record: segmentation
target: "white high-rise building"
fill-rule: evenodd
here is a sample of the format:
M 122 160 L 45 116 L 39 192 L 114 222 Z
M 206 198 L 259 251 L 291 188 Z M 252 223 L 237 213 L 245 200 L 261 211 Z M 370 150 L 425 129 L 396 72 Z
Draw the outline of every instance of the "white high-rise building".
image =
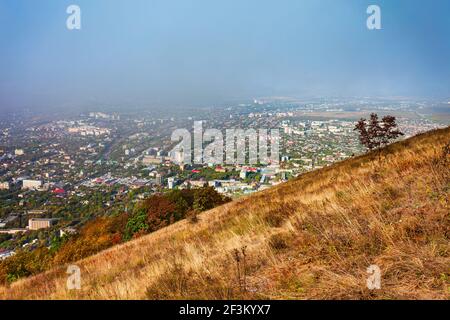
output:
M 161 174 L 157 173 L 159 174 L 156 174 L 155 181 L 157 185 L 161 185 L 162 183 L 162 178 Z
M 173 177 L 169 177 L 168 180 L 168 187 L 169 189 L 173 189 L 175 185 L 175 179 Z
M 172 161 L 177 164 L 181 164 L 184 163 L 184 152 L 182 151 L 172 151 L 170 155 Z

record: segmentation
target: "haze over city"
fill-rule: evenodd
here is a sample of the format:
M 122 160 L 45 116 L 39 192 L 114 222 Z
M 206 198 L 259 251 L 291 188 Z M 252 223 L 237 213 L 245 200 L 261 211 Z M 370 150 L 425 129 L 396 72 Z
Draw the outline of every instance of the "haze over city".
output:
M 232 101 L 271 96 L 312 97 L 353 96 L 430 98 L 449 99 L 450 77 L 449 2 L 442 0 L 432 1 L 378 1 L 381 11 L 382 30 L 368 30 L 366 25 L 368 1 L 256 1 L 159 1 L 136 0 L 131 2 L 118 0 L 76 1 L 81 10 L 81 30 L 66 29 L 67 7 L 74 1 L 1 1 L 0 5 L 0 108 L 3 112 L 19 108 L 48 110 L 61 108 L 77 110 L 97 106 L 157 108 L 163 106 L 180 107 L 196 105 L 216 105 Z

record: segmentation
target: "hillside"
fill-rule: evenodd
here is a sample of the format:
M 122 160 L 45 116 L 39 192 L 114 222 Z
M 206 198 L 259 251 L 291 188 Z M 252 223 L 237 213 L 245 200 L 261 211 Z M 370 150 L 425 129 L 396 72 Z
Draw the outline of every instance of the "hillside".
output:
M 448 145 L 450 141 L 450 128 L 427 133 L 392 145 L 382 150 L 381 160 L 373 153 L 350 159 L 326 168 L 305 174 L 296 179 L 273 188 L 221 206 L 201 214 L 197 223 L 185 220 L 135 240 L 119 245 L 76 263 L 81 269 L 82 289 L 70 291 L 66 289 L 66 266 L 36 276 L 15 282 L 8 287 L 0 287 L 0 299 L 227 299 L 231 298 L 264 299 L 450 299 L 450 216 L 449 212 L 450 164 Z M 381 268 L 381 290 L 367 290 L 367 268 L 373 264 Z

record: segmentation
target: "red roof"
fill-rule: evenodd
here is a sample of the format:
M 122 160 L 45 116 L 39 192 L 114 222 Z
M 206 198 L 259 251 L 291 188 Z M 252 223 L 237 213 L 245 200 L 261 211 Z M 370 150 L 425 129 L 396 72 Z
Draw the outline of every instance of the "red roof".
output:
M 61 194 L 65 193 L 65 190 L 60 188 L 57 188 L 53 190 L 53 193 L 57 194 Z
M 192 169 L 192 173 L 200 173 L 200 170 L 198 170 L 194 169 L 193 171 Z

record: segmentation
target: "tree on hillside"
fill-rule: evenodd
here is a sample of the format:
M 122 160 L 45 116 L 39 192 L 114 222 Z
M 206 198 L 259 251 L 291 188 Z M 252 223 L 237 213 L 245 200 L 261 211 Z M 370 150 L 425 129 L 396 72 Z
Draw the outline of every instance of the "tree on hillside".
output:
M 160 229 L 184 218 L 183 213 L 177 211 L 177 206 L 166 197 L 163 195 L 153 195 L 145 201 L 145 206 L 147 209 L 147 222 L 149 227 L 149 231 L 152 232 Z
M 212 187 L 202 187 L 204 188 L 195 189 L 194 198 L 194 202 L 193 206 L 195 210 L 200 211 L 205 211 L 230 201 L 229 197 L 224 197 L 219 193 Z
M 125 230 L 123 238 L 127 241 L 131 239 L 137 235 L 139 235 L 147 232 L 149 228 L 149 226 L 147 222 L 147 213 L 145 209 L 140 208 L 130 217 L 125 227 Z
M 383 117 L 380 122 L 377 114 L 372 113 L 369 120 L 362 118 L 356 123 L 354 130 L 359 132 L 359 139 L 362 145 L 363 145 L 370 151 L 382 148 L 399 137 L 403 135 L 403 133 L 399 131 L 398 126 L 396 122 L 396 117 L 388 115 Z

